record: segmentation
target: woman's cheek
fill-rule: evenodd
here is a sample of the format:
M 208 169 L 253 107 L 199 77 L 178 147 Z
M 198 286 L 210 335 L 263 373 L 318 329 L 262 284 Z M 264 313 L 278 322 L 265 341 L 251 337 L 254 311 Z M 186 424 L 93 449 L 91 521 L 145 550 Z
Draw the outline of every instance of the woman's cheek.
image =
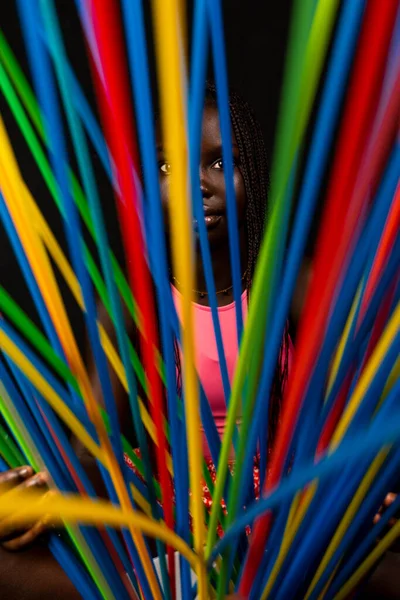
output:
M 245 212 L 246 206 L 246 195 L 244 183 L 242 175 L 240 171 L 236 170 L 234 177 L 235 193 L 237 206 L 238 218 L 243 217 Z

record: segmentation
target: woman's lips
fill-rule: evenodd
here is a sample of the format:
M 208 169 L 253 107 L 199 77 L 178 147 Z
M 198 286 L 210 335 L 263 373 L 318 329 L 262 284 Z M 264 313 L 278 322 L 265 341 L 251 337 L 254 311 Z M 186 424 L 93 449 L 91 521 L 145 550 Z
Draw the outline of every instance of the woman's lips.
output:
M 221 215 L 214 214 L 212 215 L 205 215 L 204 220 L 205 218 L 205 223 L 208 230 L 212 229 L 217 226 L 219 222 L 221 219 Z
M 213 229 L 218 226 L 219 223 L 222 217 L 222 215 L 221 214 L 209 213 L 205 213 L 204 216 L 204 220 L 207 230 L 209 230 Z M 198 224 L 197 220 L 194 220 L 194 228 L 197 232 L 198 230 Z
M 221 215 L 206 215 L 204 218 L 206 229 L 209 231 L 217 227 L 222 217 Z M 198 221 L 194 219 L 193 223 L 194 231 L 198 232 L 199 227 L 198 226 Z

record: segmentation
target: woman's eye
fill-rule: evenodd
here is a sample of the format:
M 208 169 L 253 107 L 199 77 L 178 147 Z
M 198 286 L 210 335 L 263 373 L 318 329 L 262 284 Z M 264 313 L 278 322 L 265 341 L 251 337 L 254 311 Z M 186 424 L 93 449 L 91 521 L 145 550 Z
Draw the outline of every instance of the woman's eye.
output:
M 165 174 L 169 175 L 171 171 L 171 167 L 170 163 L 166 162 L 163 162 L 159 164 L 159 166 L 160 170 Z
M 212 168 L 217 169 L 223 169 L 223 160 L 221 159 L 219 159 L 213 163 Z

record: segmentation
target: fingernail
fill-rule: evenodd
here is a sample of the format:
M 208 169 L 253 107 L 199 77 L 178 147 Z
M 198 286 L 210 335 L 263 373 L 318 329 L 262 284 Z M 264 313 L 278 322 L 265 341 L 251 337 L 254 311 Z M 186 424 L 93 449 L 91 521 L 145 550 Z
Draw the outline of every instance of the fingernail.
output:
M 31 485 L 39 485 L 46 482 L 43 476 L 43 472 L 42 474 L 41 472 L 36 474 L 27 482 Z
M 24 466 L 20 468 L 18 472 L 21 477 L 26 477 L 32 474 L 33 472 L 33 471 L 32 467 L 28 466 Z

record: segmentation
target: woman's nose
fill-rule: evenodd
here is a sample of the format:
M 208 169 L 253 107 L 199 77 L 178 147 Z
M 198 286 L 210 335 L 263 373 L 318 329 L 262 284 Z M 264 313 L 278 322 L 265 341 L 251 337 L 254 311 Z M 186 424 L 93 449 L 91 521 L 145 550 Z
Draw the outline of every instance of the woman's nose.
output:
M 210 189 L 210 183 L 207 176 L 206 171 L 205 169 L 200 168 L 199 172 L 200 182 L 200 187 L 203 198 L 212 196 L 212 193 Z

